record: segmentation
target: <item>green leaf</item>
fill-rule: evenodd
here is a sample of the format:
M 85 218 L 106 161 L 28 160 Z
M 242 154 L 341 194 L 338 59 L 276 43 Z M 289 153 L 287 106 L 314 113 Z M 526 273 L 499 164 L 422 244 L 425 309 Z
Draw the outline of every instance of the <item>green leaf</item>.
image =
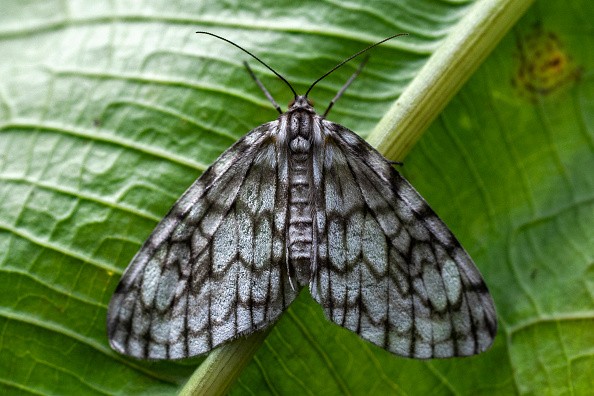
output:
M 367 136 L 455 24 L 471 10 L 471 3 L 452 1 L 408 1 L 384 3 L 252 1 L 248 3 L 37 1 L 3 1 L 0 22 L 0 282 L 0 390 L 4 393 L 67 394 L 106 394 L 175 393 L 202 359 L 179 362 L 141 362 L 118 355 L 109 348 L 105 333 L 106 306 L 124 268 L 158 221 L 184 190 L 222 151 L 250 129 L 277 116 L 240 64 L 248 58 L 229 45 L 192 32 L 206 29 L 244 45 L 286 77 L 300 92 L 341 59 L 392 33 L 404 31 L 411 35 L 374 49 L 369 66 L 333 109 L 329 118 Z M 590 1 L 537 2 L 441 114 L 407 157 L 403 172 L 452 229 L 475 260 L 494 296 L 501 326 L 493 349 L 474 358 L 424 362 L 394 357 L 325 320 L 321 309 L 304 292 L 277 324 L 233 388 L 234 394 L 312 394 L 587 393 L 593 384 L 593 270 L 594 179 L 593 86 L 590 75 L 592 39 L 589 28 L 594 11 Z M 311 94 L 321 111 L 356 66 L 354 61 L 322 82 Z M 260 65 L 251 64 L 281 105 L 291 98 L 285 86 Z

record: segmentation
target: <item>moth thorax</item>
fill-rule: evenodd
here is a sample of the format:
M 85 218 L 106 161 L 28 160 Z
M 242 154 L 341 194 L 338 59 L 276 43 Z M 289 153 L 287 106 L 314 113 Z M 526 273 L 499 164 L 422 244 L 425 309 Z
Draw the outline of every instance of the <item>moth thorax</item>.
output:
M 312 132 L 313 120 L 312 113 L 300 109 L 290 112 L 289 131 L 289 137 L 293 138 L 297 136 L 301 136 L 307 139 L 311 136 Z
M 301 136 L 298 136 L 290 141 L 290 148 L 292 152 L 297 153 L 306 153 L 309 151 L 311 143 L 308 140 Z

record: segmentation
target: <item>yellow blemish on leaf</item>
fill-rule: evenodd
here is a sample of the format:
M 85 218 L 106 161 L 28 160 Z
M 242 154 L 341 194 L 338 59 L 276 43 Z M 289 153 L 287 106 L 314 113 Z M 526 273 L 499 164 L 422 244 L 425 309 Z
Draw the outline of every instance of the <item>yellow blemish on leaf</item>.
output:
M 518 37 L 517 49 L 518 66 L 512 82 L 522 96 L 532 100 L 542 96 L 547 96 L 564 88 L 572 85 L 572 83 L 578 80 L 581 74 L 581 68 L 576 66 L 567 52 L 558 36 L 554 33 L 543 30 L 541 26 L 536 26 L 533 31 L 522 37 Z

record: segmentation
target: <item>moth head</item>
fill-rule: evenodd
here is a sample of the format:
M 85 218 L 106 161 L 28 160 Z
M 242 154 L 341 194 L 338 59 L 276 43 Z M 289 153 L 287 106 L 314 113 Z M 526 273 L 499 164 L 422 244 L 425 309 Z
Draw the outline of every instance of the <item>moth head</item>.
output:
M 297 95 L 288 105 L 289 111 L 294 110 L 300 109 L 309 110 L 313 111 L 314 104 L 313 100 L 310 99 L 303 95 Z

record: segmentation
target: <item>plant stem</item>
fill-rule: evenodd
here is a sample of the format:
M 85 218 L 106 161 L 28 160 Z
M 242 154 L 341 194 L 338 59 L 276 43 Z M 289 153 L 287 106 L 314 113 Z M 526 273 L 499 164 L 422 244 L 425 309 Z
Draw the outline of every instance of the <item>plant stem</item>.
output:
M 500 40 L 524 13 L 534 0 L 478 0 L 449 33 L 417 75 L 404 91 L 368 137 L 367 141 L 388 158 L 394 160 L 401 160 L 415 144 L 426 129 L 494 48 Z
M 259 331 L 247 337 L 243 337 L 217 348 L 211 352 L 203 363 L 199 366 L 179 393 L 179 396 L 191 396 L 195 395 L 208 396 L 223 395 L 227 393 L 230 387 L 235 381 L 269 334 L 271 329 Z
M 504 35 L 515 23 L 531 4 L 534 0 L 478 0 L 448 35 L 367 139 L 368 141 L 390 159 L 402 159 L 420 137 L 422 133 L 442 110 L 449 101 L 483 61 Z M 247 338 L 242 338 L 214 350 L 191 377 L 181 391 L 179 395 L 220 395 L 225 394 L 263 342 L 270 331 L 262 331 L 254 334 Z

